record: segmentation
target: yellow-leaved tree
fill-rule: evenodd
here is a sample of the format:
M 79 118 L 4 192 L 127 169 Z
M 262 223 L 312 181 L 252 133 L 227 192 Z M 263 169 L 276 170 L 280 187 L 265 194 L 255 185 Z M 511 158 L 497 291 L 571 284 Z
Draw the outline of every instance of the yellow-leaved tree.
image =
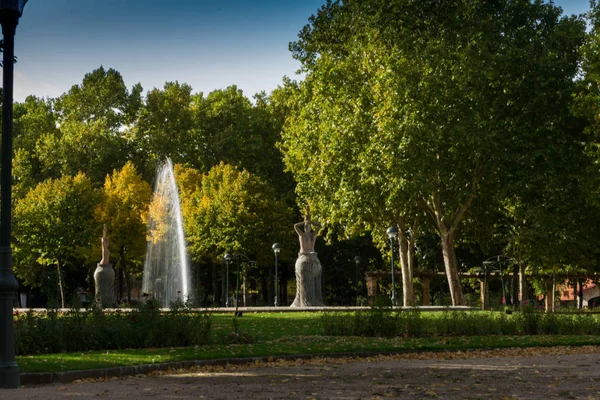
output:
M 108 231 L 109 245 L 118 283 L 118 293 L 119 300 L 123 299 L 125 292 L 129 302 L 131 298 L 131 285 L 130 278 L 132 274 L 138 274 L 142 272 L 146 245 L 146 224 L 149 204 L 151 199 L 152 191 L 151 185 L 143 179 L 132 162 L 127 162 L 120 171 L 114 170 L 112 176 L 107 176 L 105 182 L 100 203 L 96 209 L 96 220 L 101 224 L 106 224 Z M 101 243 L 98 239 L 97 243 L 98 249 Z
M 271 247 L 274 242 L 284 243 L 283 247 L 289 250 L 292 246 L 287 244 L 294 240 L 293 229 L 293 212 L 283 199 L 278 198 L 273 187 L 261 178 L 248 172 L 227 164 L 221 163 L 212 168 L 208 173 L 202 175 L 184 168 L 176 168 L 177 179 L 179 184 L 189 251 L 192 259 L 208 261 L 212 266 L 213 291 L 217 292 L 216 262 L 220 262 L 224 253 L 244 254 L 264 268 L 272 265 L 273 253 Z
M 91 240 L 96 227 L 94 223 L 94 208 L 97 203 L 98 195 L 89 178 L 83 172 L 73 176 L 64 176 L 58 179 L 50 179 L 38 184 L 35 188 L 31 189 L 24 198 L 17 200 L 15 207 L 15 226 L 14 231 L 16 260 L 15 267 L 16 275 L 27 284 L 33 286 L 39 285 L 49 266 L 55 267 L 57 273 L 61 307 L 66 307 L 66 295 L 65 274 L 76 275 L 81 272 L 82 260 L 89 251 Z

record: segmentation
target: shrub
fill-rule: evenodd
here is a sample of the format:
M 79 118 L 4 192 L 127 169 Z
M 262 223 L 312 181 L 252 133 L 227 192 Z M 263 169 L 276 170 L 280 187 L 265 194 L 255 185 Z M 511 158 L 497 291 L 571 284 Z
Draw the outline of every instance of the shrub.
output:
M 593 335 L 600 334 L 600 317 L 589 313 L 567 314 L 545 313 L 531 309 L 510 314 L 502 312 L 454 311 L 449 310 L 439 313 L 422 314 L 417 308 L 402 311 L 394 310 L 390 307 L 373 307 L 372 309 L 353 313 L 338 313 L 324 314 L 321 318 L 325 334 L 332 336 L 356 336 L 379 337 L 406 336 L 410 337 L 443 336 L 508 335 L 536 335 L 540 334 L 549 335 L 555 334 L 572 335 Z
M 13 317 L 15 332 L 15 353 L 20 355 L 25 354 L 51 353 L 132 348 L 191 346 L 205 344 L 209 338 L 211 327 L 211 315 L 203 312 L 193 312 L 187 305 L 176 307 L 163 314 L 154 299 L 139 304 L 137 308 L 129 312 L 117 311 L 107 312 L 95 307 L 85 311 L 75 308 L 63 314 L 59 314 L 56 310 L 49 310 L 45 313 L 35 313 L 31 311 L 24 314 L 15 313 Z

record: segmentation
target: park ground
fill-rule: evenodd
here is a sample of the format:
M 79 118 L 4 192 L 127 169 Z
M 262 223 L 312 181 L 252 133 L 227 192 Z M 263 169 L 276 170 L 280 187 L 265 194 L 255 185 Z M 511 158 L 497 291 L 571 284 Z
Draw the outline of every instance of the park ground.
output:
M 38 386 L 34 385 L 0 391 L 0 398 L 17 400 L 32 399 L 125 398 L 130 399 L 292 399 L 382 399 L 391 398 L 414 399 L 600 399 L 600 346 L 584 346 L 488 350 L 457 352 L 418 353 L 364 358 L 326 358 L 275 360 L 264 363 L 197 367 L 192 369 L 162 372 L 153 374 L 100 380 L 85 379 L 72 382 Z

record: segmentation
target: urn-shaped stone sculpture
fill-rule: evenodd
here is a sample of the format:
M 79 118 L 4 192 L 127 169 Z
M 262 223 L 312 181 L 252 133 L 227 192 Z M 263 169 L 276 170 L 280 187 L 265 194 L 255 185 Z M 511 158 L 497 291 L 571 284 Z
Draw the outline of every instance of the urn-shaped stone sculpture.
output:
M 109 252 L 108 248 L 109 242 L 107 236 L 107 232 L 106 225 L 104 225 L 104 230 L 102 240 L 102 258 L 94 273 L 95 289 L 95 293 L 96 299 L 99 305 L 104 308 L 109 307 L 113 307 L 115 303 L 114 289 L 115 273 L 113 268 L 109 260 Z
M 322 267 L 314 249 L 316 238 L 321 227 L 319 223 L 310 219 L 310 211 L 308 206 L 304 222 L 299 222 L 293 226 L 299 236 L 300 246 L 300 251 L 295 265 L 296 285 L 296 298 L 290 307 L 299 307 L 324 306 L 321 288 Z

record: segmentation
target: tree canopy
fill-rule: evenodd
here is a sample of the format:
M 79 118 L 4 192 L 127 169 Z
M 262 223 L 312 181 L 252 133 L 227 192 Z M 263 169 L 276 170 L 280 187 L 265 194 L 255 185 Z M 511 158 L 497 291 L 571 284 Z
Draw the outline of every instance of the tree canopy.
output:
M 430 215 L 440 237 L 453 304 L 463 304 L 454 246 L 457 230 L 474 201 L 493 199 L 500 195 L 507 179 L 524 183 L 543 161 L 549 142 L 562 135 L 578 65 L 578 48 L 585 36 L 585 23 L 577 17 L 560 17 L 559 7 L 539 1 L 464 1 L 452 2 L 395 0 L 353 1 L 328 1 L 310 21 L 290 47 L 307 75 L 296 95 L 296 102 L 284 128 L 282 145 L 286 162 L 298 182 L 298 194 L 313 204 L 317 212 L 331 223 L 350 223 L 370 219 L 367 204 L 376 205 L 379 215 L 389 215 L 389 223 L 397 223 L 417 206 Z
M 73 177 L 66 175 L 57 179 L 50 179 L 39 184 L 23 198 L 17 201 L 15 209 L 15 230 L 14 228 L 16 258 L 25 261 L 17 264 L 16 275 L 30 284 L 36 284 L 36 274 L 39 274 L 40 268 L 56 267 L 62 308 L 67 304 L 63 274 L 67 269 L 71 274 L 84 265 L 86 252 L 90 247 L 92 235 L 96 230 L 94 219 L 94 210 L 97 200 L 97 192 L 92 186 L 90 179 L 81 173 Z

